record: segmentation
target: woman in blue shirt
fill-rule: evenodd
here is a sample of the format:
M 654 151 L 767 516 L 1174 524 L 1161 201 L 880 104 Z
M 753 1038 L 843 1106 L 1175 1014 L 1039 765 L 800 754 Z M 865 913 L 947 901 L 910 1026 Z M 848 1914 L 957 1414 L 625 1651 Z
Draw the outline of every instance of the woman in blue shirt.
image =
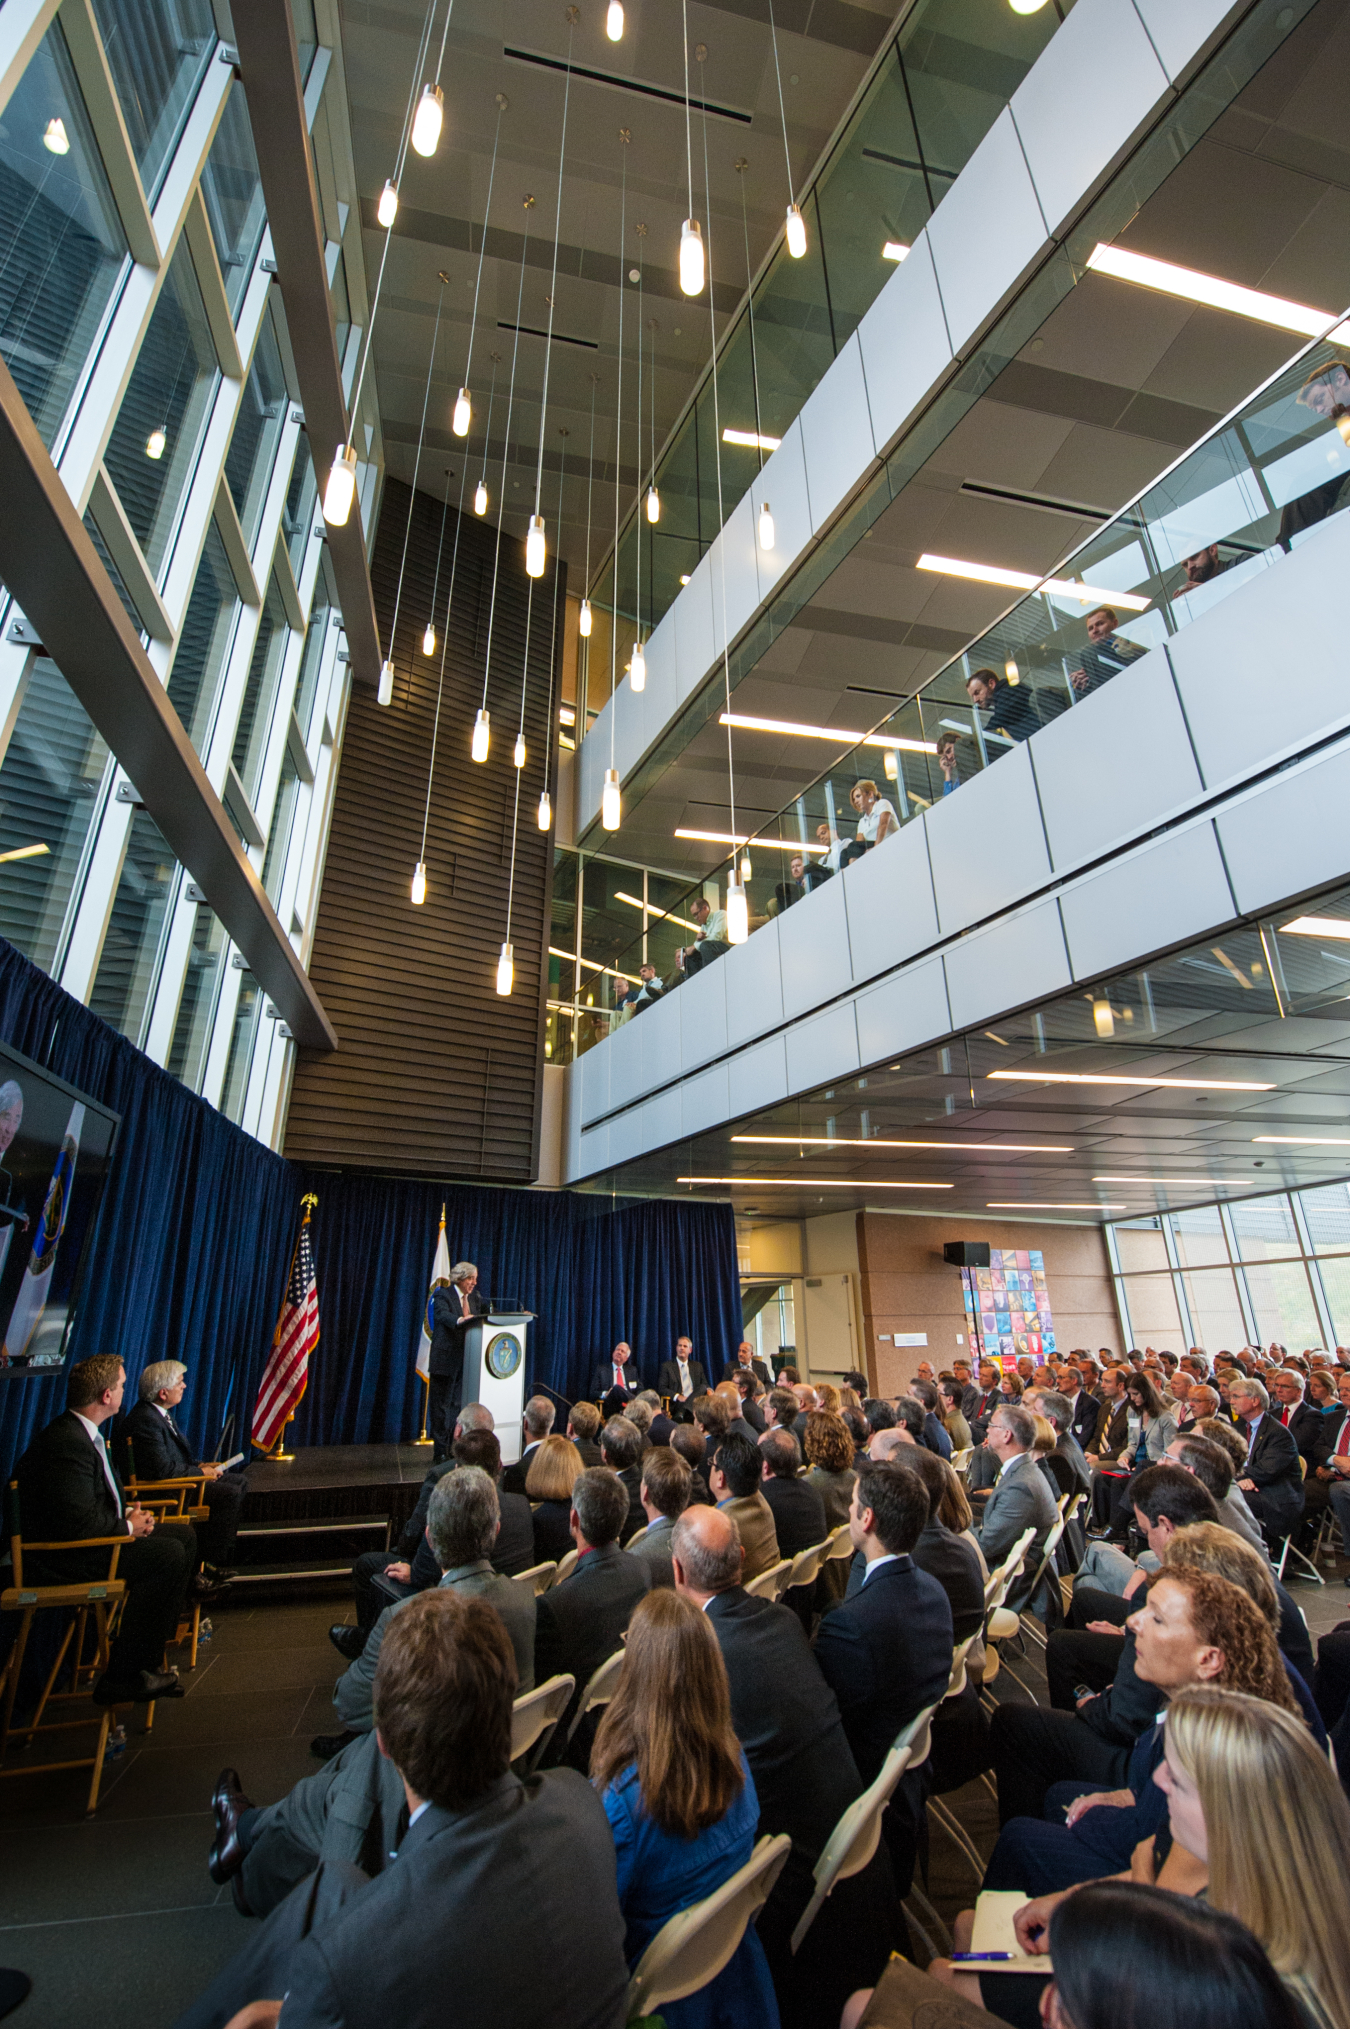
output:
M 641 1599 L 629 1623 L 624 1666 L 617 1691 L 598 1729 L 591 1757 L 591 1779 L 600 1793 L 615 1839 L 619 1897 L 627 1924 L 626 1954 L 631 1968 L 668 1918 L 713 1893 L 752 1856 L 759 1811 L 754 1783 L 731 1724 L 729 1685 L 720 1649 L 706 1616 L 689 1600 L 663 1587 Z M 727 1966 L 704 1989 L 660 2009 L 669 2029 L 780 2029 L 777 2004 L 764 1950 L 752 1926 Z

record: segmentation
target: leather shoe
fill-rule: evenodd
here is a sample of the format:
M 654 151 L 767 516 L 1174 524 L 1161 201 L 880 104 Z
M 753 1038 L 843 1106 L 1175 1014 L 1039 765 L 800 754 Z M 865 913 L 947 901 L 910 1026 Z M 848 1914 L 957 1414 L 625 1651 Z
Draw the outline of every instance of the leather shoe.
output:
M 330 1640 L 339 1653 L 348 1661 L 354 1661 L 362 1654 L 366 1640 L 365 1633 L 359 1627 L 346 1623 L 331 1625 L 328 1631 Z
M 167 1698 L 182 1698 L 186 1693 L 176 1670 L 161 1672 L 143 1670 L 133 1679 L 121 1683 L 104 1674 L 93 1687 L 92 1697 L 95 1704 L 103 1706 L 131 1703 L 147 1703 Z
M 354 1732 L 345 1729 L 343 1732 L 332 1736 L 317 1736 L 310 1741 L 310 1752 L 321 1761 L 326 1762 L 330 1760 L 360 1736 Z
M 242 1790 L 238 1773 L 228 1766 L 220 1774 L 212 1798 L 216 1835 L 208 1860 L 208 1871 L 213 1882 L 221 1886 L 237 1874 L 243 1863 L 245 1851 L 239 1832 L 239 1821 L 245 1811 L 254 1808 Z

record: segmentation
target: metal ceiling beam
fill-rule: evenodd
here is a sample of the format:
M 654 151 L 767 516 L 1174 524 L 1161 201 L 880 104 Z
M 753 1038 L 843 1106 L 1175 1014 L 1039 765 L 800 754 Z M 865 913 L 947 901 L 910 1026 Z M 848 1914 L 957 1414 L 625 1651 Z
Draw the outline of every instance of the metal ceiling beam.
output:
M 349 421 L 343 388 L 325 256 L 325 235 L 309 143 L 292 10 L 276 0 L 233 0 L 232 17 L 240 73 L 244 85 L 306 427 L 322 502 L 335 449 L 348 441 Z M 344 527 L 326 531 L 354 679 L 376 687 L 382 658 L 358 502 Z
M 0 361 L 0 575 L 103 739 L 118 759 L 177 859 L 205 892 L 210 905 L 299 1042 L 325 1051 L 337 1048 L 336 1034 L 270 903 L 131 623 L 7 368 Z

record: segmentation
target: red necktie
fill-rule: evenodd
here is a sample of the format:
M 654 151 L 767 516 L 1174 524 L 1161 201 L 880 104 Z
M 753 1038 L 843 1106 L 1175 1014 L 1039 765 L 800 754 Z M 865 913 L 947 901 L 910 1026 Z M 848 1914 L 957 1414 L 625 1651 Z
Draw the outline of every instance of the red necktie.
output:
M 1343 1420 L 1339 1439 L 1336 1448 L 1336 1455 L 1343 1456 L 1350 1456 L 1350 1412 L 1347 1413 Z
M 1287 1405 L 1280 1410 L 1280 1422 L 1286 1427 L 1288 1426 L 1290 1411 Z

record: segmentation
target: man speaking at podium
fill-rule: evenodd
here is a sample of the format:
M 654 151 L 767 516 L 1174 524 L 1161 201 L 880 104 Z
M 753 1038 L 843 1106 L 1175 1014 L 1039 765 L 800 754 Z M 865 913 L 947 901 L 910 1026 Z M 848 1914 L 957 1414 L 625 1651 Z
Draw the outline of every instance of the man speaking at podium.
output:
M 428 1428 L 434 1443 L 433 1463 L 449 1456 L 451 1434 L 462 1402 L 465 1332 L 471 1322 L 488 1311 L 488 1303 L 476 1293 L 478 1271 L 475 1264 L 464 1261 L 453 1266 L 449 1285 L 435 1290 L 432 1306 L 432 1331 L 428 1362 Z

